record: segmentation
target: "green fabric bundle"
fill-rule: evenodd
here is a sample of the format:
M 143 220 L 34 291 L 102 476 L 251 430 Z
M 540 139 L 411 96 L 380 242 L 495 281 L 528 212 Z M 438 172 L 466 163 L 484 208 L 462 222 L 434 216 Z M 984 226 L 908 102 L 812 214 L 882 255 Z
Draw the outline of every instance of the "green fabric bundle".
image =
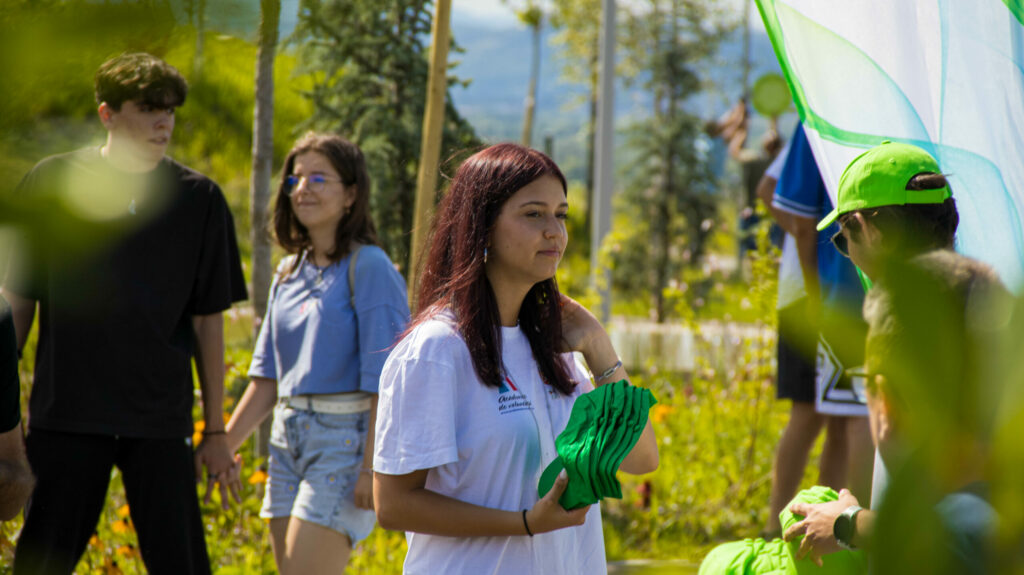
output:
M 556 438 L 556 449 L 559 455 L 543 472 L 538 485 L 538 493 L 541 498 L 550 490 L 560 471 L 565 468 L 568 478 L 568 486 L 558 501 L 567 511 L 592 504 L 605 497 L 622 498 L 622 492 L 616 473 L 623 460 L 637 442 L 647 423 L 649 409 L 657 402 L 649 390 L 632 386 L 625 379 L 598 387 L 576 399 L 566 427 Z
M 786 542 L 778 538 L 768 541 L 759 538 L 728 542 L 716 547 L 704 558 L 697 575 L 796 575 L 797 573 Z
M 725 543 L 714 548 L 705 558 L 700 567 L 699 575 L 864 575 L 867 571 L 866 557 L 862 551 L 850 551 L 844 550 L 823 556 L 823 567 L 818 567 L 809 559 L 795 560 L 802 537 L 788 543 L 778 538 L 766 542 L 759 538 Z M 824 503 L 838 499 L 838 494 L 829 487 L 815 486 L 799 492 L 780 514 L 780 520 L 783 532 L 802 518 L 789 511 L 789 506 L 798 502 L 813 504 Z

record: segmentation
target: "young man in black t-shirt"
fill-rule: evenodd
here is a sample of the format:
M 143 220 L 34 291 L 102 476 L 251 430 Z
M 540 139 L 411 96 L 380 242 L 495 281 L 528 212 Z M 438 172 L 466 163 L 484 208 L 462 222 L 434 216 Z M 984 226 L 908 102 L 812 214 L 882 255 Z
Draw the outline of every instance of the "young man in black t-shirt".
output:
M 20 386 L 14 325 L 7 301 L 0 295 L 0 521 L 12 519 L 21 510 L 33 487 L 33 479 L 25 453 L 22 429 L 21 425 Z
M 196 476 L 204 465 L 211 483 L 235 465 L 223 434 L 223 311 L 246 296 L 231 214 L 218 186 L 211 180 L 165 156 L 174 126 L 174 110 L 184 102 L 187 85 L 176 69 L 148 54 L 125 54 L 103 64 L 96 75 L 97 112 L 108 134 L 105 145 L 43 159 L 18 186 L 22 200 L 53 209 L 54 217 L 29 227 L 29 242 L 8 275 L 4 290 L 13 307 L 19 345 L 23 345 L 38 306 L 40 323 L 33 388 L 30 398 L 27 452 L 38 482 L 27 509 L 25 524 L 16 549 L 14 573 L 72 573 L 103 509 L 112 466 L 120 468 L 143 559 L 150 573 L 210 573 L 196 489 Z M 190 359 L 195 355 L 205 419 L 204 441 L 194 455 L 191 447 L 193 385 Z

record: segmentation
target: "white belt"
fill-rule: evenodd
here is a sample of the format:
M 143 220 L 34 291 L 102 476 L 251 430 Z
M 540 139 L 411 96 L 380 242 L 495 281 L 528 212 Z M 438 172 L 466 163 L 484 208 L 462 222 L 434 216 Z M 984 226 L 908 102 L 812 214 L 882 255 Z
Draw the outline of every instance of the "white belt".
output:
M 280 403 L 294 409 L 311 411 L 319 413 L 336 414 L 348 414 L 365 412 L 371 408 L 373 398 L 364 394 L 345 394 L 341 396 L 335 395 L 320 396 L 316 395 L 308 395 L 288 396 L 280 399 Z

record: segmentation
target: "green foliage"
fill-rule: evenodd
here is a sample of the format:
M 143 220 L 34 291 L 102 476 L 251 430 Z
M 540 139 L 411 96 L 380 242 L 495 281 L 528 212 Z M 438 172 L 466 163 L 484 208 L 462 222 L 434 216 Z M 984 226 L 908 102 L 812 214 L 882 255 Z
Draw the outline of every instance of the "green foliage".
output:
M 635 155 L 623 178 L 628 184 L 619 199 L 616 226 L 620 231 L 612 241 L 619 247 L 612 257 L 613 285 L 621 291 L 648 294 L 651 299 L 652 317 L 663 322 L 670 314 L 665 304 L 664 292 L 686 266 L 701 262 L 717 208 L 714 194 L 717 188 L 701 138 L 701 120 L 685 109 L 686 102 L 700 91 L 702 84 L 697 65 L 714 53 L 727 28 L 718 16 L 714 2 L 702 0 L 671 0 L 628 12 L 624 29 L 624 60 L 630 67 L 643 72 L 645 86 L 653 95 L 653 110 L 649 117 L 636 123 L 630 131 L 630 147 Z
M 345 135 L 359 145 L 364 152 L 372 179 L 371 205 L 381 242 L 393 261 L 407 269 L 417 176 L 428 75 L 426 39 L 430 37 L 432 16 L 427 1 L 405 0 L 388 3 L 384 8 L 376 0 L 303 0 L 293 41 L 302 43 L 302 72 L 310 75 L 313 85 L 305 94 L 316 108 L 309 126 Z M 471 126 L 458 114 L 447 97 L 441 158 L 479 144 Z M 459 81 L 449 77 L 449 84 Z
M 786 405 L 775 401 L 771 378 L 772 337 L 744 340 L 742 356 L 728 359 L 713 368 L 709 363 L 692 375 L 633 375 L 634 382 L 651 387 L 660 403 L 650 412 L 659 443 L 661 465 L 656 473 L 637 478 L 622 474 L 624 500 L 604 502 L 605 539 L 609 560 L 628 558 L 698 558 L 710 544 L 724 540 L 755 536 L 766 525 L 774 448 L 786 421 Z M 700 357 L 718 357 L 721 351 L 702 339 Z M 813 477 L 809 471 L 803 485 L 810 485 Z
M 95 114 L 92 78 L 95 69 L 110 56 L 126 50 L 145 50 L 160 56 L 179 69 L 191 84 L 186 103 L 178 111 L 169 154 L 177 160 L 210 176 L 221 185 L 234 215 L 243 261 L 248 261 L 250 229 L 248 201 L 256 47 L 248 41 L 207 31 L 203 38 L 202 75 L 195 75 L 197 37 L 191 26 L 175 26 L 171 15 L 142 10 L 134 3 L 96 5 L 91 2 L 65 2 L 51 13 L 45 11 L 46 3 L 29 4 L 1 15 L 0 30 L 12 31 L 11 35 L 0 34 L 0 42 L 24 41 L 17 51 L 2 50 L 0 74 L 8 97 L 0 101 L 0 173 L 6 193 L 43 156 L 101 143 L 106 135 Z M 295 75 L 296 56 L 285 51 L 276 57 L 274 155 L 278 166 L 311 115 L 312 105 L 301 94 L 313 85 L 307 76 Z M 77 24 L 80 20 L 106 22 L 85 34 Z M 2 60 L 14 52 L 25 58 Z

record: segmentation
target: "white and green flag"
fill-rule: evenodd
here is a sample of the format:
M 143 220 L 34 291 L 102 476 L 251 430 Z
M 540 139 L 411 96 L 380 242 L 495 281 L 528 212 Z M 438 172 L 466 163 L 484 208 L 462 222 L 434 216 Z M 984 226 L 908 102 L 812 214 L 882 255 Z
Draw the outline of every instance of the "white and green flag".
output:
M 961 218 L 957 250 L 992 264 L 1012 290 L 1024 291 L 1024 13 L 1024 0 L 756 0 L 786 77 L 824 179 L 834 202 L 839 177 L 846 165 L 862 151 L 886 139 L 918 145 L 932 153 L 950 180 Z

